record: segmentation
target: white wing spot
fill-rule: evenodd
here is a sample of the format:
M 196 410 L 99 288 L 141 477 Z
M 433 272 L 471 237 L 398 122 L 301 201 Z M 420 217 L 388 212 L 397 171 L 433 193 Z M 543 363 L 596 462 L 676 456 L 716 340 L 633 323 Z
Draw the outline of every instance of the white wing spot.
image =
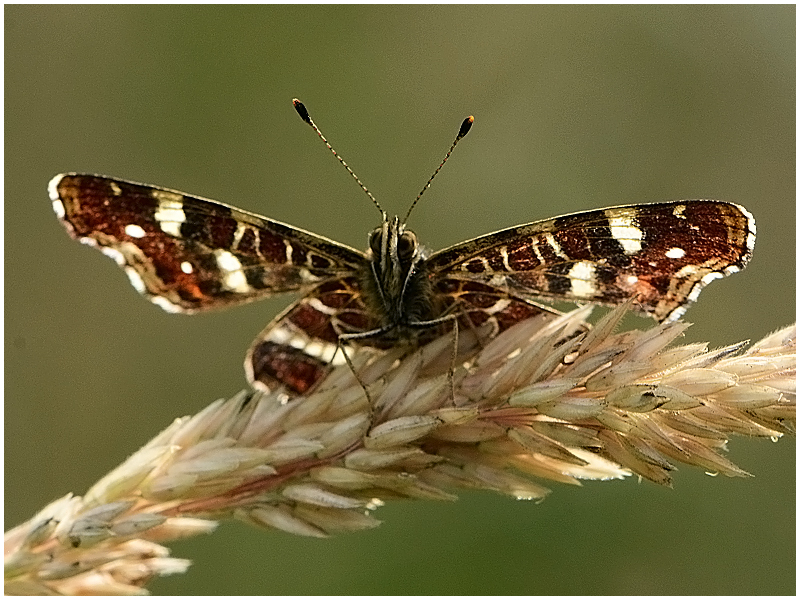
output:
M 193 267 L 191 263 L 187 261 L 183 261 L 185 262 L 182 262 L 180 267 L 182 272 L 186 274 L 191 274 L 193 271 Z
M 685 219 L 686 219 L 685 215 L 683 214 L 685 210 L 685 205 L 678 205 L 680 206 L 676 206 L 673 210 L 673 214 L 676 218 Z
M 239 244 L 243 236 L 247 229 L 247 225 L 242 222 L 238 222 L 236 229 L 234 233 L 233 240 L 230 247 L 235 250 L 238 249 Z
M 180 313 L 184 312 L 184 309 L 178 305 L 173 303 L 164 297 L 162 296 L 154 296 L 150 298 L 151 302 L 152 302 L 158 306 L 163 310 L 170 313 Z
M 629 255 L 637 253 L 641 251 L 642 245 L 643 233 L 641 229 L 635 225 L 633 218 L 626 216 L 615 216 L 611 210 L 605 213 L 609 220 L 609 225 L 612 237 L 619 242 L 622 247 L 624 252 Z
M 48 185 L 48 192 L 51 199 L 55 203 L 60 197 L 58 191 L 58 186 L 65 175 L 59 174 L 51 179 Z
M 286 329 L 279 327 L 277 327 L 270 332 L 267 339 L 277 344 L 283 344 L 287 342 L 291 336 L 291 333 Z
M 544 259 L 539 248 L 539 244 L 540 242 L 538 238 L 534 236 L 530 238 L 531 246 L 537 259 L 539 263 L 545 263 Z
M 753 227 L 748 234 L 746 243 L 748 251 L 752 253 L 754 248 L 756 235 L 755 230 L 755 224 L 753 221 Z
M 115 182 L 112 181 L 108 183 L 113 193 L 116 197 L 122 194 L 122 190 L 121 189 Z
M 337 353 L 335 358 L 331 363 L 331 359 L 336 351 L 337 345 L 327 342 L 319 340 L 311 340 L 305 336 L 298 335 L 285 328 L 279 327 L 270 331 L 266 339 L 276 344 L 289 346 L 302 351 L 308 355 L 318 358 L 333 365 L 345 364 L 345 359 L 341 353 Z
M 231 252 L 224 250 L 217 250 L 215 253 L 218 266 L 225 271 L 231 272 L 241 270 L 242 266 L 239 260 Z
M 136 224 L 130 224 L 125 226 L 124 230 L 127 235 L 134 238 L 143 238 L 146 234 L 142 227 Z
M 337 346 L 334 344 L 314 340 L 301 349 L 305 352 L 305 353 L 321 360 L 322 361 L 330 363 Z M 343 357 L 339 362 L 344 362 Z
M 757 233 L 755 220 L 752 214 L 743 207 L 738 205 L 736 205 L 739 210 L 744 214 L 747 219 L 748 223 L 748 234 L 746 240 L 746 245 L 749 252 L 753 251 L 755 243 L 756 233 Z
M 684 257 L 686 253 L 683 249 L 677 247 L 673 247 L 668 250 L 665 254 L 666 257 L 672 259 L 679 259 Z
M 499 250 L 502 258 L 503 266 L 506 271 L 511 272 L 512 268 L 510 267 L 508 251 L 507 246 L 502 246 Z
M 58 186 L 65 175 L 57 175 L 48 183 L 48 192 L 52 202 L 54 212 L 55 212 L 58 218 L 63 220 L 65 216 L 65 208 L 58 191 Z
M 595 283 L 595 265 L 587 261 L 581 261 L 576 263 L 570 270 L 568 274 L 571 280 L 571 294 L 578 298 L 590 298 L 594 296 L 597 290 Z
M 722 273 L 716 272 L 710 272 L 703 277 L 699 282 L 694 285 L 692 289 L 688 295 L 688 300 L 692 301 L 696 301 L 702 289 L 712 281 L 723 277 Z
M 140 275 L 131 267 L 126 266 L 124 269 L 128 277 L 131 284 L 138 293 L 145 294 L 146 292 L 146 287 L 144 281 Z
M 221 275 L 223 286 L 228 290 L 241 293 L 248 293 L 251 289 L 247 280 L 240 261 L 233 254 L 226 250 L 216 250 L 214 253 L 217 264 L 221 271 Z
M 152 192 L 153 197 L 159 201 L 158 208 L 154 214 L 154 218 L 165 233 L 177 237 L 181 237 L 180 227 L 186 221 L 186 217 L 183 208 L 182 196 L 178 194 L 157 190 Z
M 105 255 L 109 257 L 117 263 L 121 267 L 126 268 L 126 260 L 123 254 L 119 251 L 110 247 L 104 247 L 100 246 L 91 238 L 80 238 L 81 243 L 97 248 Z M 137 291 L 141 288 L 137 287 Z M 136 287 L 135 283 L 133 287 Z
M 560 245 L 556 240 L 552 233 L 545 233 L 544 236 L 546 242 L 551 248 L 555 254 L 561 258 L 569 259 L 569 257 L 563 250 Z M 537 254 L 538 258 L 542 255 Z
M 60 199 L 55 199 L 52 203 L 54 211 L 59 219 L 63 220 L 65 216 L 65 209 L 63 203 Z
M 706 285 L 712 281 L 723 277 L 722 273 L 716 272 L 712 272 L 707 274 L 701 279 L 701 284 Z

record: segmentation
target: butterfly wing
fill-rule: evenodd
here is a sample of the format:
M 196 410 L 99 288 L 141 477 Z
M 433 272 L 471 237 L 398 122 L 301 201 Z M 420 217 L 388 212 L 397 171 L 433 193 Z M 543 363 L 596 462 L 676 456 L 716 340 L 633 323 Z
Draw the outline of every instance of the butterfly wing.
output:
M 738 205 L 715 201 L 688 200 L 676 202 L 617 207 L 575 214 L 518 226 L 474 239 L 436 253 L 428 259 L 429 267 L 443 278 L 478 283 L 502 290 L 519 298 L 544 298 L 618 304 L 636 295 L 637 308 L 659 320 L 673 320 L 679 317 L 710 281 L 741 270 L 750 258 L 755 240 L 755 223 L 751 214 Z
M 513 296 L 508 290 L 469 280 L 441 276 L 436 278 L 434 288 L 437 298 L 445 310 L 441 311 L 458 315 L 459 326 L 467 330 L 487 325 L 489 329 L 485 335 L 490 338 L 522 321 L 544 313 L 554 316 L 561 314 L 549 307 L 539 305 L 529 300 Z
M 304 393 L 326 374 L 332 365 L 341 364 L 344 360 L 341 348 L 337 354 L 340 335 L 376 330 L 380 325 L 379 319 L 368 311 L 365 305 L 358 277 L 349 277 L 339 280 L 332 280 L 314 288 L 279 315 L 256 337 L 245 358 L 245 368 L 249 381 L 260 387 L 274 388 L 273 383 L 283 383 L 292 393 Z M 387 348 L 393 346 L 393 341 L 378 337 L 362 340 L 365 345 L 381 348 Z
M 49 188 L 55 211 L 72 237 L 100 249 L 125 269 L 136 289 L 166 310 L 173 312 L 196 312 L 239 304 L 290 291 L 303 290 L 352 274 L 366 259 L 361 252 L 320 236 L 220 203 L 161 188 L 91 174 L 64 174 L 53 178 Z

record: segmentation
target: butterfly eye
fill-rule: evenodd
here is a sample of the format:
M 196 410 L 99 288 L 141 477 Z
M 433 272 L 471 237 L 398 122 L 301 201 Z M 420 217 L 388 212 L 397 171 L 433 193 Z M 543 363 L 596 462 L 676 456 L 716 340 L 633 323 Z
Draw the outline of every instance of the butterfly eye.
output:
M 382 231 L 380 227 L 374 229 L 371 233 L 369 237 L 369 246 L 374 256 L 381 256 L 382 236 Z
M 398 255 L 401 260 L 407 260 L 413 257 L 417 247 L 417 240 L 414 233 L 408 231 L 403 233 L 402 233 L 398 240 Z

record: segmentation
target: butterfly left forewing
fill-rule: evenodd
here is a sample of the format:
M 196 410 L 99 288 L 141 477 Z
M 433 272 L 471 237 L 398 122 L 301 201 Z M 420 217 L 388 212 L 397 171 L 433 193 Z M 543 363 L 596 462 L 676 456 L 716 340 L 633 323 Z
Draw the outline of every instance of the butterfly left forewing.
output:
M 54 208 L 70 234 L 78 240 L 97 247 L 124 268 L 136 289 L 167 310 L 174 312 L 195 312 L 248 302 L 283 292 L 307 289 L 353 273 L 364 259 L 363 254 L 346 246 L 270 219 L 216 202 L 165 189 L 97 175 L 63 174 L 53 179 L 49 186 Z
M 450 279 L 478 282 L 521 298 L 541 298 L 619 304 L 632 297 L 637 297 L 637 308 L 659 320 L 673 320 L 679 317 L 709 282 L 742 269 L 750 259 L 755 239 L 755 223 L 752 215 L 740 206 L 724 202 L 691 200 L 667 203 L 626 206 L 574 214 L 512 228 L 477 238 L 434 254 L 427 260 L 431 269 Z

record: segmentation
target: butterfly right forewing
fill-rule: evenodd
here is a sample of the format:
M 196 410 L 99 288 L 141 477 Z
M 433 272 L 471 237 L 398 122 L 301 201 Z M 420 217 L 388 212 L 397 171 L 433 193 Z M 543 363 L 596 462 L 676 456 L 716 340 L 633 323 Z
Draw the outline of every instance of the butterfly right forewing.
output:
M 302 291 L 354 273 L 366 259 L 363 253 L 323 237 L 220 203 L 170 190 L 97 175 L 65 174 L 54 178 L 49 187 L 54 208 L 70 234 L 80 241 L 97 247 L 117 261 L 126 271 L 137 290 L 165 309 L 174 312 L 195 312 L 231 306 L 291 291 Z

